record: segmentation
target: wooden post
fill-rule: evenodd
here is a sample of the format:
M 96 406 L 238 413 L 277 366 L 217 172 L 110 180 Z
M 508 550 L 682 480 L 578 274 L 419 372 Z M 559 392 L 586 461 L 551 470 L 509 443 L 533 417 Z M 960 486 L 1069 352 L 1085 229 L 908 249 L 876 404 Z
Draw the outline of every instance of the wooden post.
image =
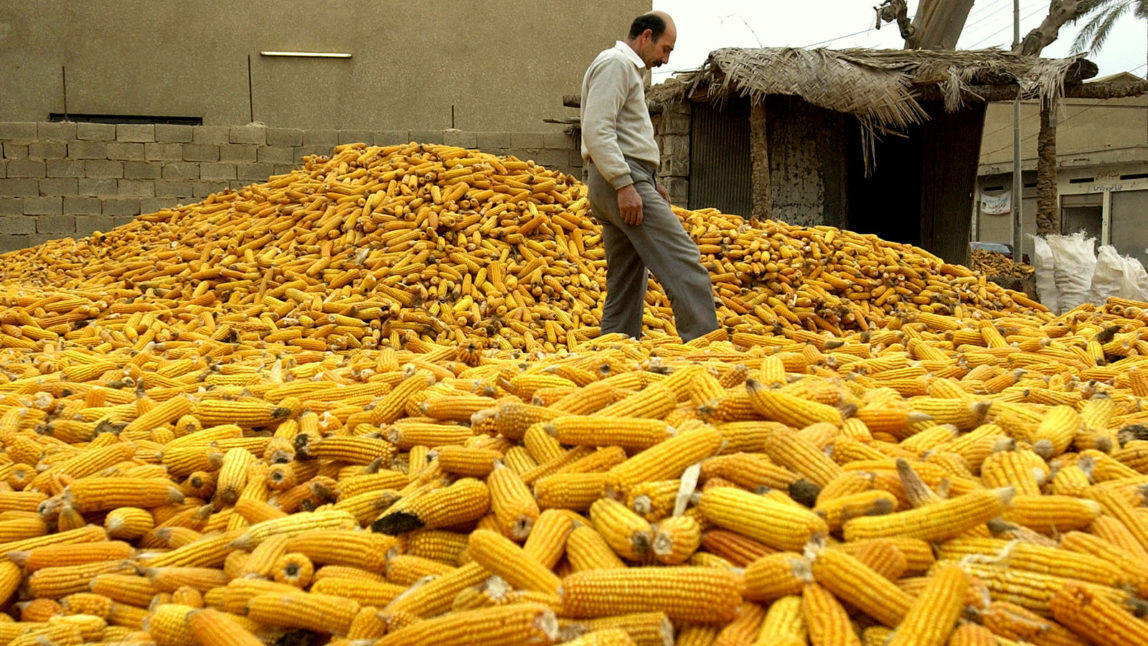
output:
M 772 215 L 772 192 L 770 179 L 768 135 L 764 101 L 753 101 L 751 105 L 750 118 L 750 148 L 752 167 L 752 217 L 759 220 L 770 219 Z

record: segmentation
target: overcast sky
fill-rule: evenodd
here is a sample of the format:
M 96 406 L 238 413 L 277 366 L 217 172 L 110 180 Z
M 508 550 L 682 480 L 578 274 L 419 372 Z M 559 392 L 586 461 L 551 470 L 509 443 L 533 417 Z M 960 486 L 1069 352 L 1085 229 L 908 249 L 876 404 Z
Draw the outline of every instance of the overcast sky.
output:
M 885 23 L 880 30 L 875 29 L 874 5 L 880 4 L 880 0 L 799 0 L 792 2 L 773 0 L 653 0 L 653 7 L 670 13 L 679 28 L 677 45 L 668 65 L 654 71 L 654 83 L 660 82 L 673 71 L 691 69 L 701 66 L 710 50 L 727 47 L 821 46 L 831 48 L 862 47 L 880 49 L 899 49 L 904 46 L 895 23 Z M 1101 76 L 1127 71 L 1142 77 L 1145 73 L 1148 24 L 1131 16 L 1130 10 L 1116 26 L 1102 49 L 1087 56 L 1098 65 Z M 1013 0 L 975 0 L 958 44 L 958 49 L 1009 48 L 1013 35 Z M 1038 25 L 1047 13 L 1050 0 L 1020 0 L 1021 36 Z M 1061 31 L 1058 40 L 1044 50 L 1043 57 L 1067 56 L 1079 25 L 1066 25 Z M 918 1 L 909 0 L 909 16 L 914 14 Z

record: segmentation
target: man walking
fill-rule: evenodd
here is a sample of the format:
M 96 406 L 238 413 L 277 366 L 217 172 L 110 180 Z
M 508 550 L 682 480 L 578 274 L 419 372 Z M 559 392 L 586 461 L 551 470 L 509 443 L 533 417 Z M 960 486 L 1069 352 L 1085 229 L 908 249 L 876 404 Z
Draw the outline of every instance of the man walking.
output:
M 676 26 L 665 12 L 651 12 L 634 19 L 626 41 L 618 41 L 613 48 L 601 52 L 589 67 L 584 77 L 581 94 L 582 156 L 587 162 L 590 206 L 601 227 L 607 262 L 607 293 L 601 324 L 602 333 L 621 332 L 637 339 L 641 334 L 644 302 L 649 268 L 665 289 L 672 304 L 678 333 L 685 342 L 718 328 L 710 275 L 700 262 L 700 252 L 670 208 L 668 192 L 655 178 L 660 158 L 644 95 L 644 70 L 667 63 L 676 41 Z

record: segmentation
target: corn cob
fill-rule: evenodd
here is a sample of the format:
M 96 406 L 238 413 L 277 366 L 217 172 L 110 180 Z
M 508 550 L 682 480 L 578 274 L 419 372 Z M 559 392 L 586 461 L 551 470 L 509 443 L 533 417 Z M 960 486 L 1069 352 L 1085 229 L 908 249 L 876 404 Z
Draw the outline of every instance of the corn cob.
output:
M 558 634 L 558 623 L 553 611 L 543 604 L 523 603 L 453 613 L 437 618 L 425 620 L 390 633 L 376 642 L 380 646 L 389 646 L 395 644 L 410 644 L 432 641 L 445 645 L 459 645 L 480 642 L 525 646 L 530 644 L 547 643 L 556 639 Z
M 779 502 L 731 487 L 719 487 L 703 492 L 699 502 L 699 508 L 704 516 L 714 524 L 739 533 L 777 549 L 795 551 L 801 550 L 813 536 L 828 534 L 828 526 L 822 518 L 799 506 Z
M 563 614 L 575 618 L 588 618 L 635 612 L 663 611 L 671 620 L 699 623 L 724 623 L 734 619 L 739 603 L 740 578 L 732 573 L 714 569 L 680 566 L 676 567 L 651 567 L 620 570 L 588 570 L 572 574 L 563 579 Z
M 802 618 L 810 639 L 813 643 L 840 646 L 861 646 L 861 642 L 850 623 L 848 614 L 831 592 L 816 583 L 811 583 L 806 585 L 802 593 Z

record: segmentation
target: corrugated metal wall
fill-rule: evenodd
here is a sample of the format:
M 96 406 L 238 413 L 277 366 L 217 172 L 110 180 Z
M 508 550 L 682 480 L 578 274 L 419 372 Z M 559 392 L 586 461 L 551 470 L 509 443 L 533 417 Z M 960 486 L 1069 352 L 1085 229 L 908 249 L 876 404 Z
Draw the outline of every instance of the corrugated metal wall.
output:
M 689 209 L 712 207 L 724 212 L 748 217 L 752 211 L 752 185 L 750 148 L 749 103 L 747 99 L 730 97 L 719 112 L 707 103 L 693 103 L 690 154 Z

